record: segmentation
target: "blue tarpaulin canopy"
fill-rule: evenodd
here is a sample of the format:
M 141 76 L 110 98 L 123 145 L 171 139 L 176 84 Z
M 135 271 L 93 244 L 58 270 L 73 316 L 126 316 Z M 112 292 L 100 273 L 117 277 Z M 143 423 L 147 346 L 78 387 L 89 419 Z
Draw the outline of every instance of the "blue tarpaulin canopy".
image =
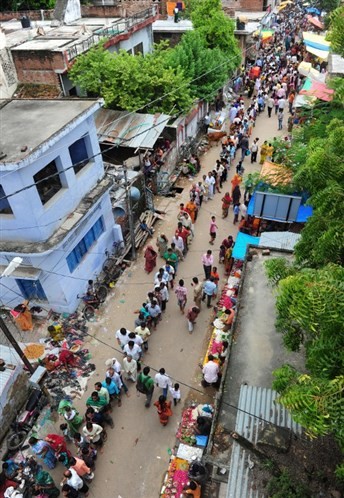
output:
M 232 255 L 233 258 L 236 259 L 244 260 L 246 254 L 246 250 L 248 245 L 254 245 L 258 246 L 260 239 L 259 237 L 256 237 L 242 233 L 243 232 L 238 232 L 238 233 L 233 250 Z

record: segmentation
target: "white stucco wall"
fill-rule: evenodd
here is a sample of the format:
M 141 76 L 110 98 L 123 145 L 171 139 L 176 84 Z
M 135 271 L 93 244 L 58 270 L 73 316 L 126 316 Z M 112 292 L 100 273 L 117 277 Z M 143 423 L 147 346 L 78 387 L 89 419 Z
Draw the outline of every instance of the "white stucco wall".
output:
M 63 170 L 71 166 L 72 162 L 69 152 L 68 147 L 84 135 L 88 135 L 90 143 L 89 157 L 99 153 L 77 174 L 71 169 L 61 173 L 60 177 L 63 188 L 43 206 L 38 193 L 37 188 L 33 187 L 23 191 L 8 199 L 14 215 L 0 214 L 1 234 L 2 241 L 44 241 L 54 232 L 61 223 L 61 219 L 65 217 L 75 209 L 85 195 L 104 175 L 104 170 L 98 142 L 93 116 L 83 121 L 76 127 L 68 126 L 68 133 L 59 140 L 30 164 L 19 169 L 9 172 L 0 172 L 0 182 L 7 195 L 34 183 L 34 175 L 55 159 L 59 170 Z M 20 229 L 27 226 L 34 227 L 30 229 Z

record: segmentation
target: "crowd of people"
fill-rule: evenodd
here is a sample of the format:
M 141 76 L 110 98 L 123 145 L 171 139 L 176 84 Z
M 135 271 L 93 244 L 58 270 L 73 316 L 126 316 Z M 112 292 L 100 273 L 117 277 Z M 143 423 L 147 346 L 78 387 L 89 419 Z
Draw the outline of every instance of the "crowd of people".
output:
M 264 115 L 266 119 L 276 119 L 276 130 L 284 130 L 287 113 L 287 135 L 286 140 L 290 140 L 293 127 L 298 121 L 294 107 L 295 97 L 302 83 L 298 70 L 299 62 L 311 59 L 301 41 L 301 33 L 307 21 L 303 9 L 296 4 L 276 16 L 274 26 L 275 33 L 270 41 L 261 44 L 254 64 L 249 64 L 234 82 L 235 97 L 229 110 L 229 133 L 223 140 L 219 157 L 211 170 L 191 185 L 188 202 L 180 204 L 174 233 L 168 237 L 163 233 L 158 235 L 155 248 L 152 243 L 144 250 L 145 270 L 150 275 L 153 271 L 152 287 L 136 312 L 132 331 L 122 326 L 115 334 L 118 347 L 123 353 L 122 358 L 107 359 L 102 381 L 96 382 L 90 396 L 86 400 L 85 412 L 82 416 L 69 400 L 60 401 L 59 412 L 64 421 L 60 426 L 61 434 L 49 434 L 43 439 L 33 435 L 28 441 L 34 456 L 19 462 L 9 459 L 3 463 L 1 478 L 7 482 L 7 497 L 24 495 L 24 488 L 29 481 L 33 495 L 43 498 L 62 496 L 77 498 L 80 493 L 86 496 L 95 473 L 97 457 L 107 439 L 107 428 L 114 428 L 112 413 L 114 403 L 121 407 L 123 394 L 130 397 L 128 383 L 134 384 L 137 392 L 144 394 L 146 408 L 152 405 L 155 388 L 159 395 L 154 403 L 161 425 L 166 426 L 173 413 L 172 408 L 182 400 L 180 386 L 162 367 L 153 375 L 149 366 L 142 366 L 144 355 L 148 350 L 150 336 L 157 328 L 168 306 L 171 294 L 175 295 L 177 308 L 186 319 L 185 329 L 192 335 L 204 302 L 211 309 L 217 302 L 220 277 L 213 249 L 205 249 L 200 258 L 200 268 L 203 267 L 204 279 L 201 274 L 193 276 L 190 291 L 179 274 L 179 263 L 185 259 L 193 242 L 199 212 L 204 204 L 220 198 L 223 220 L 229 217 L 229 209 L 233 209 L 233 224 L 239 224 L 239 230 L 253 233 L 257 228 L 257 220 L 247 215 L 247 208 L 254 189 L 253 174 L 243 177 L 245 160 L 256 164 L 260 151 L 260 163 L 273 159 L 274 150 L 272 142 L 264 141 L 261 145 L 259 137 L 253 137 L 257 117 Z M 226 341 L 216 360 L 211 354 L 202 368 L 202 387 L 219 387 L 222 367 L 228 348 Z M 235 242 L 230 234 L 218 246 L 218 265 L 223 265 L 225 275 L 230 275 L 233 263 L 232 254 Z M 163 154 L 171 145 L 167 142 L 151 155 L 146 154 L 143 161 L 144 174 L 149 175 L 154 168 L 161 166 Z M 222 330 L 231 331 L 236 305 L 235 296 L 221 314 Z M 193 176 L 201 173 L 201 164 L 198 156 L 192 155 L 184 163 L 185 172 Z M 214 215 L 209 217 L 209 246 L 216 245 L 219 222 Z M 58 464 L 65 468 L 60 486 L 56 485 L 49 472 L 43 469 L 40 460 L 50 470 Z M 67 353 L 51 360 L 68 368 L 76 357 Z M 185 495 L 200 496 L 199 484 L 190 483 Z M 228 174 L 235 163 L 236 171 L 229 183 Z M 319 71 L 326 71 L 326 64 L 319 63 Z M 164 262 L 157 269 L 158 255 Z M 50 334 L 59 332 L 51 329 Z

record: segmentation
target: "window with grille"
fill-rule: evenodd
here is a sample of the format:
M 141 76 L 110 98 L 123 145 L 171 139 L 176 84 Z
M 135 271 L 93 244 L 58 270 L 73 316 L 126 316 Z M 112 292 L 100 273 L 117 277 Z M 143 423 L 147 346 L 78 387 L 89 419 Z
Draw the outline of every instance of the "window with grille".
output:
M 90 249 L 99 238 L 104 231 L 104 224 L 101 216 L 92 227 L 79 242 L 70 253 L 66 258 L 69 269 L 71 273 L 76 269 L 84 257 L 89 251 Z

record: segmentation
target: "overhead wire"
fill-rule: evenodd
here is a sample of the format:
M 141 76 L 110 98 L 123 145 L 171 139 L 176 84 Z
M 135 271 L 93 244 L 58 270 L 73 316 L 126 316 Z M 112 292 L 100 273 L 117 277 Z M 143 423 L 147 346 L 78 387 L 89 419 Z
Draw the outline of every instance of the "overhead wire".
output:
M 204 72 L 191 80 L 187 80 L 177 87 L 161 96 L 156 98 L 136 109 L 127 113 L 123 116 L 117 118 L 111 122 L 101 127 L 107 127 L 115 123 L 121 119 L 125 118 L 159 101 L 161 101 L 165 98 L 175 93 L 189 84 L 198 80 L 227 64 L 230 61 L 236 58 L 235 55 L 227 58 L 221 63 L 214 67 Z M 19 190 L 5 196 L 0 197 L 0 201 L 11 197 L 40 183 L 56 176 L 61 173 L 84 163 L 85 159 L 80 161 L 51 175 L 28 186 L 26 186 Z M 120 143 L 115 144 L 106 149 L 95 154 L 87 158 L 88 160 L 92 159 L 117 147 L 124 142 L 131 141 L 133 138 L 127 139 L 123 137 L 118 139 Z M 148 131 L 157 127 L 162 123 L 171 119 L 171 115 L 167 118 L 135 135 L 135 138 Z M 244 54 L 256 44 L 253 44 L 243 50 Z M 17 170 L 12 170 L 2 175 L 2 179 L 7 175 L 12 173 Z M 181 110 L 176 117 L 178 117 L 182 114 Z M 47 152 L 46 156 L 50 156 L 51 154 Z M 61 149 L 65 149 L 65 146 L 61 146 Z M 42 154 L 41 158 L 45 156 Z

